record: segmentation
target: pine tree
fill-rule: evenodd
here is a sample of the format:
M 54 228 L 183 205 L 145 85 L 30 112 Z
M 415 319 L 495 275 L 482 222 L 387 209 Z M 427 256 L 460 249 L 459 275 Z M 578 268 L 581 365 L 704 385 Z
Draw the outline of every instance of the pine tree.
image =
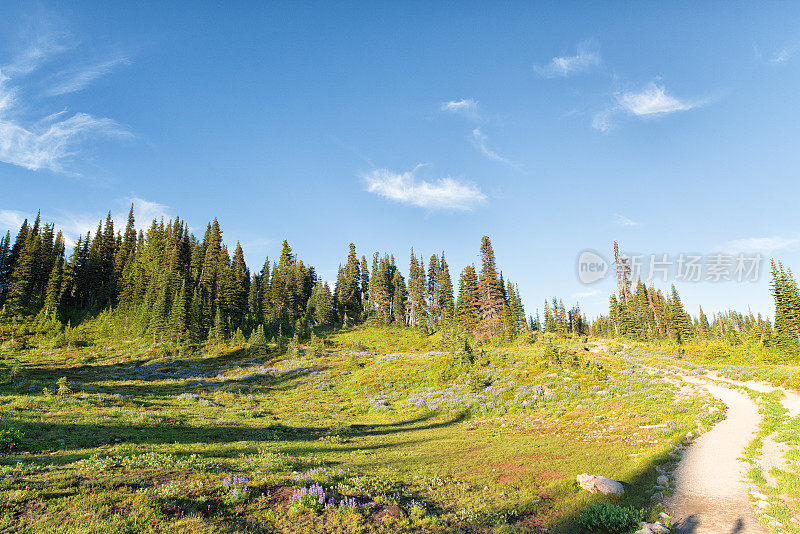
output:
M 342 319 L 345 323 L 356 319 L 360 317 L 361 307 L 361 290 L 360 267 L 356 252 L 355 245 L 350 243 L 350 248 L 347 260 L 342 272 L 341 282 L 336 287 L 337 302 Z
M 295 258 L 287 241 L 284 240 L 281 253 L 278 262 L 273 269 L 270 290 L 270 301 L 273 317 L 279 315 L 283 309 L 290 315 L 296 307 L 296 300 L 298 296 L 295 277 L 293 275 L 293 267 L 295 262 Z
M 440 296 L 440 267 L 438 257 L 434 253 L 429 260 L 427 284 L 429 326 L 432 330 L 438 328 L 440 320 L 441 309 Z
M 25 312 L 31 297 L 31 291 L 33 284 L 34 269 L 36 256 L 35 252 L 36 246 L 36 235 L 32 229 L 25 237 L 14 264 L 9 287 L 7 303 L 8 310 L 13 314 L 21 314 Z M 34 225 L 34 229 L 38 229 L 38 215 L 37 217 L 37 224 Z M 23 223 L 23 229 L 27 226 Z
M 439 291 L 440 306 L 442 321 L 447 322 L 453 319 L 455 306 L 454 301 L 454 294 L 452 280 L 449 271 L 449 267 L 446 262 L 444 253 L 443 251 L 440 258 L 439 281 L 440 288 Z
M 59 312 L 61 301 L 63 281 L 63 257 L 59 256 L 50 274 L 46 291 L 46 297 L 43 310 L 45 317 L 57 317 Z
M 216 342 L 221 343 L 227 340 L 229 331 L 227 323 L 220 310 L 217 309 L 214 319 L 213 327 L 212 332 L 212 337 Z
M 703 338 L 707 338 L 710 336 L 711 330 L 707 317 L 703 311 L 702 306 L 699 307 L 698 329 L 700 334 Z
M 30 232 L 29 222 L 26 218 L 22 224 L 13 244 L 7 254 L 5 262 L 5 268 L 0 281 L 3 285 L 0 289 L 2 292 L 2 298 L 3 310 L 8 308 L 4 305 L 7 303 L 13 277 L 13 273 L 18 261 L 19 256 L 24 246 Z M 10 243 L 10 234 L 7 234 L 9 241 Z
M 192 297 L 189 306 L 187 319 L 188 327 L 187 333 L 189 341 L 199 341 L 203 339 L 208 329 L 208 325 L 204 322 L 203 315 L 203 300 L 202 295 L 204 290 L 196 286 L 192 293 Z
M 478 282 L 481 295 L 480 302 L 480 321 L 476 333 L 479 339 L 487 339 L 495 336 L 500 327 L 501 313 L 504 302 L 503 293 L 498 277 L 493 249 L 488 236 L 483 236 L 481 244 L 481 253 L 482 265 Z
M 270 262 L 268 257 L 267 257 L 260 273 L 259 303 L 260 317 L 260 321 L 262 322 L 272 317 L 271 298 L 270 289 L 271 285 L 270 272 Z
M 155 284 L 153 287 L 157 295 L 152 308 L 145 307 L 146 316 L 149 317 L 148 326 L 148 333 L 152 335 L 154 340 L 158 340 L 162 338 L 167 326 L 169 309 L 169 298 L 168 296 L 169 288 L 167 284 Z
M 367 309 L 368 305 L 367 306 L 368 295 L 370 284 L 370 274 L 368 268 L 366 257 L 362 255 L 360 271 L 361 277 L 361 287 L 360 291 L 361 303 L 362 309 Z
M 104 227 L 100 243 L 98 271 L 98 306 L 101 307 L 111 306 L 113 302 L 116 291 L 115 266 L 116 244 L 116 238 L 113 220 L 109 210 Z
M 409 321 L 412 326 L 426 328 L 428 323 L 428 318 L 426 296 L 426 291 L 427 287 L 425 270 L 422 258 L 417 261 L 412 248 L 409 275 L 409 284 L 410 316 Z
M 309 316 L 309 320 L 313 322 L 313 324 L 318 325 L 323 324 L 321 318 L 324 312 L 322 309 L 326 307 L 326 303 L 322 302 L 323 297 L 321 293 L 324 284 L 319 280 L 312 290 L 306 309 Z M 332 303 L 327 303 L 327 307 L 332 307 Z
M 790 270 L 784 268 L 781 263 L 771 260 L 771 277 L 770 288 L 775 304 L 775 320 L 774 325 L 775 335 L 778 345 L 785 348 L 793 348 L 800 340 L 800 292 Z
M 267 339 L 264 330 L 263 325 L 259 324 L 253 331 L 248 341 L 251 346 L 257 348 L 263 348 L 267 346 Z
M 455 312 L 455 319 L 457 327 L 463 332 L 472 333 L 477 326 L 480 319 L 480 291 L 476 272 L 474 265 L 468 265 L 462 271 L 459 278 L 459 292 Z
M 333 299 L 330 288 L 327 282 L 317 285 L 318 289 L 318 293 L 315 304 L 314 318 L 317 324 L 322 325 L 328 325 L 333 323 L 335 319 L 333 308 Z
M 229 292 L 228 299 L 229 312 L 232 318 L 233 324 L 233 328 L 239 328 L 243 325 L 244 313 L 247 308 L 247 297 L 249 286 L 249 272 L 245 263 L 243 250 L 240 243 L 237 243 L 230 268 L 230 273 L 228 289 Z
M 393 291 L 393 276 L 395 269 L 392 260 L 387 253 L 381 258 L 378 257 L 377 251 L 373 258 L 373 269 L 369 291 L 371 296 L 370 301 L 372 319 L 381 324 L 388 324 L 392 321 Z
M 406 324 L 407 292 L 406 285 L 403 277 L 399 271 L 395 270 L 394 273 L 392 283 L 392 317 L 395 324 L 402 325 Z
M 168 329 L 174 340 L 179 342 L 186 339 L 188 330 L 188 321 L 186 283 L 182 282 L 180 290 L 176 294 L 171 307 Z
M 680 343 L 686 341 L 691 337 L 692 329 L 691 320 L 684 309 L 677 290 L 674 285 L 671 286 L 670 311 L 670 321 L 676 340 Z
M 124 234 L 118 251 L 115 258 L 115 272 L 117 279 L 121 278 L 125 267 L 132 258 L 135 252 L 137 235 L 135 227 L 134 207 L 132 203 L 130 209 L 128 216 Z
M 10 231 L 7 231 L 5 235 L 0 241 L 0 307 L 1 309 L 6 299 L 8 286 L 10 282 L 12 268 L 11 259 L 11 240 Z
M 508 301 L 508 324 L 506 327 L 506 331 L 511 333 L 513 337 L 525 331 L 527 327 L 524 308 L 519 293 L 518 287 L 509 282 L 507 286 Z

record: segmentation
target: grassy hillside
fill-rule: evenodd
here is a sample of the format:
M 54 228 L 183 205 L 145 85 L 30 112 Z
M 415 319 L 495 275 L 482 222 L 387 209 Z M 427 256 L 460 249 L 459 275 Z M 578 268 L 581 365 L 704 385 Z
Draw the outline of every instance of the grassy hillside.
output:
M 657 465 L 669 461 L 668 453 L 708 412 L 709 398 L 676 396 L 677 389 L 655 380 L 639 368 L 590 344 L 546 338 L 504 347 L 451 347 L 445 335 L 428 336 L 410 329 L 363 327 L 343 332 L 319 331 L 312 344 L 256 349 L 243 343 L 209 347 L 195 352 L 114 339 L 96 322 L 60 341 L 28 334 L 0 346 L 4 374 L 0 389 L 0 530 L 36 532 L 456 532 L 579 532 L 578 513 L 588 502 L 603 500 L 578 489 L 574 476 L 586 472 L 610 476 L 627 484 L 621 505 L 650 506 Z

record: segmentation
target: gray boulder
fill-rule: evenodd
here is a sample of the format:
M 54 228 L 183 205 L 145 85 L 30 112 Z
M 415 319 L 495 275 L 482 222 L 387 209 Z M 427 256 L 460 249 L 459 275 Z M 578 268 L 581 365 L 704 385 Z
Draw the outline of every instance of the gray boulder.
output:
M 611 495 L 620 496 L 624 493 L 624 489 L 621 483 L 603 476 L 595 475 L 590 475 L 586 473 L 577 475 L 576 479 L 580 487 L 592 493 L 600 493 L 606 495 L 613 494 Z

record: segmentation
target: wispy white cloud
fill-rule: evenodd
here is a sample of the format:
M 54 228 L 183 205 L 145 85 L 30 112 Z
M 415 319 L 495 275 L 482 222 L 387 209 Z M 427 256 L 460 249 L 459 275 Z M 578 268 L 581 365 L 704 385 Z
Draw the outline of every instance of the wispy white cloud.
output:
M 47 214 L 42 214 L 41 219 L 43 223 L 54 223 L 57 232 L 61 230 L 66 247 L 73 247 L 76 241 L 79 236 L 85 236 L 88 231 L 95 233 L 98 223 L 103 219 L 99 216 L 91 216 L 66 213 L 62 213 L 60 216 L 52 217 Z M 6 231 L 10 231 L 13 237 L 17 233 L 25 219 L 32 223 L 37 213 L 26 213 L 16 210 L 0 209 L 0 233 L 5 234 Z
M 478 118 L 478 103 L 475 99 L 468 99 L 455 100 L 442 103 L 440 107 L 441 111 L 452 113 L 465 115 L 474 118 Z
M 169 206 L 153 201 L 146 200 L 137 196 L 128 197 L 127 202 L 133 205 L 135 219 L 137 227 L 141 228 L 145 228 L 149 226 L 153 220 L 168 219 L 171 217 L 171 209 Z M 124 215 L 127 217 L 127 211 Z
M 79 237 L 85 237 L 88 231 L 94 236 L 100 222 L 105 221 L 107 213 L 90 213 L 59 210 L 57 215 L 42 213 L 41 218 L 43 222 L 53 222 L 56 229 L 62 231 L 66 247 L 73 247 Z M 137 196 L 132 196 L 116 201 L 116 207 L 112 212 L 112 217 L 116 230 L 122 230 L 126 226 L 129 207 L 133 203 L 137 229 L 147 229 L 153 220 L 168 219 L 173 217 L 171 208 L 164 204 L 144 199 Z M 16 210 L 0 209 L 0 230 L 4 234 L 6 230 L 10 230 L 14 236 L 26 218 L 30 221 L 35 217 L 35 213 L 26 213 Z
M 479 127 L 475 127 L 472 131 L 470 139 L 473 145 L 482 155 L 491 160 L 506 164 L 518 170 L 520 169 L 519 165 L 506 158 L 490 147 L 487 136 L 483 133 Z M 478 111 L 478 102 L 473 99 L 462 99 L 441 103 L 440 110 L 451 113 L 458 114 L 468 117 L 476 123 L 481 121 L 481 117 Z
M 78 92 L 84 89 L 92 82 L 98 78 L 107 74 L 117 67 L 124 65 L 128 65 L 132 62 L 126 57 L 119 57 L 91 65 L 59 72 L 54 78 L 52 85 L 44 91 L 44 96 L 57 96 L 69 93 Z
M 688 101 L 679 99 L 666 93 L 664 86 L 660 86 L 653 82 L 643 90 L 637 92 L 633 91 L 623 92 L 617 95 L 617 99 L 622 108 L 637 116 L 648 116 L 659 115 L 688 110 L 698 107 L 702 103 Z
M 770 63 L 777 64 L 782 63 L 788 60 L 792 57 L 794 51 L 787 48 L 784 48 L 777 53 L 774 57 L 770 59 Z
M 20 228 L 26 216 L 21 212 L 14 210 L 0 209 L 0 229 L 4 235 L 4 233 L 9 230 L 13 232 Z
M 621 214 L 614 214 L 614 223 L 620 226 L 629 227 L 640 226 L 641 223 L 633 220 Z
M 489 159 L 500 162 L 507 163 L 506 159 L 488 147 L 487 138 L 478 127 L 472 130 L 472 137 L 474 145 L 478 148 L 481 153 Z
M 474 128 L 472 132 L 472 143 L 479 151 L 482 154 L 487 158 L 491 160 L 503 163 L 519 170 L 519 165 L 496 152 L 496 151 L 489 147 L 488 143 L 488 139 L 479 128 Z
M 0 117 L 0 161 L 23 167 L 32 170 L 46 169 L 56 173 L 75 173 L 70 166 L 79 152 L 80 145 L 92 136 L 111 137 L 130 136 L 129 132 L 113 120 L 106 118 L 98 118 L 85 113 L 77 113 L 67 119 L 54 121 L 44 126 L 28 129 L 13 121 Z
M 1 69 L 6 75 L 14 77 L 23 77 L 32 73 L 59 54 L 74 48 L 74 43 L 64 32 L 56 31 L 46 22 L 39 27 L 32 31 L 33 36 L 23 50 Z
M 63 111 L 38 119 L 27 117 L 23 114 L 30 106 L 25 103 L 26 78 L 56 56 L 72 48 L 61 35 L 51 31 L 42 31 L 24 51 L 5 64 L 0 65 L 0 161 L 35 171 L 48 170 L 55 173 L 78 174 L 74 166 L 89 139 L 116 137 L 131 137 L 130 132 L 112 119 L 97 117 L 81 112 L 69 114 Z M 80 89 L 114 66 L 107 62 L 64 79 L 49 93 L 54 96 Z
M 593 128 L 603 132 L 613 131 L 622 115 L 626 115 L 644 119 L 649 119 L 681 111 L 686 111 L 701 107 L 708 101 L 704 100 L 693 100 L 681 99 L 668 93 L 663 85 L 652 82 L 642 90 L 627 90 L 616 93 L 616 103 L 609 106 L 593 114 L 591 124 Z
M 721 248 L 729 252 L 754 253 L 759 252 L 770 253 L 776 250 L 791 248 L 800 245 L 800 236 L 791 237 L 779 236 L 771 236 L 767 237 L 753 237 L 739 239 L 729 242 Z
M 612 130 L 615 126 L 615 123 L 613 119 L 614 115 L 614 109 L 607 109 L 598 112 L 593 115 L 592 122 L 592 127 L 605 133 Z
M 570 296 L 573 298 L 588 298 L 603 295 L 606 291 L 599 289 L 593 289 L 582 292 L 574 293 Z
M 67 247 L 74 247 L 77 239 L 81 237 L 85 238 L 88 232 L 95 236 L 99 223 L 105 221 L 105 214 L 101 214 L 91 215 L 83 213 L 61 212 L 61 215 L 52 219 L 44 215 L 42 216 L 43 220 L 52 220 L 55 224 L 57 229 L 61 230 Z M 113 217 L 115 224 L 115 229 L 119 229 L 119 222 L 124 220 L 117 217 Z
M 596 45 L 589 42 L 583 42 L 578 45 L 576 54 L 572 56 L 559 56 L 552 58 L 548 64 L 534 67 L 535 72 L 541 76 L 550 78 L 557 77 L 565 77 L 574 74 L 588 71 L 592 68 L 598 66 L 602 63 L 602 58 Z
M 153 220 L 169 219 L 173 217 L 172 210 L 170 206 L 154 201 L 150 201 L 134 195 L 115 202 L 116 206 L 112 211 L 112 219 L 114 223 L 115 230 L 122 231 L 127 223 L 128 212 L 132 203 L 134 209 L 135 223 L 137 229 L 146 230 L 151 224 Z M 100 222 L 105 221 L 106 213 L 97 213 L 93 214 L 61 211 L 59 215 L 51 218 L 43 214 L 42 219 L 51 220 L 63 231 L 67 246 L 73 246 L 78 237 L 85 236 L 89 231 L 94 235 Z
M 0 118 L 5 111 L 11 109 L 15 102 L 16 98 L 16 90 L 8 85 L 9 78 L 3 75 L 2 70 L 0 70 Z
M 441 178 L 435 181 L 429 181 L 418 179 L 415 175 L 416 169 L 406 172 L 396 173 L 386 169 L 375 169 L 362 175 L 367 191 L 397 202 L 423 208 L 432 209 L 457 210 L 470 210 L 486 201 L 486 195 L 475 185 L 461 183 L 450 177 Z

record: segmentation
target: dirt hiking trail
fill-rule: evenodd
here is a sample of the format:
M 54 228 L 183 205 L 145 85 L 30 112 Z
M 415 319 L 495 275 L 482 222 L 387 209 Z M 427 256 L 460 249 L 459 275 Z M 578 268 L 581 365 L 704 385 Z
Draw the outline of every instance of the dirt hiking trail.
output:
M 749 465 L 740 460 L 748 444 L 756 437 L 761 421 L 758 404 L 743 392 L 726 386 L 738 386 L 762 393 L 780 390 L 784 395 L 780 402 L 787 409 L 789 417 L 800 417 L 800 396 L 798 392 L 756 381 L 738 381 L 725 378 L 713 371 L 706 371 L 704 375 L 677 374 L 682 381 L 703 389 L 727 405 L 726 418 L 698 437 L 685 449 L 672 476 L 674 493 L 664 501 L 672 518 L 673 532 L 679 534 L 767 534 L 771 531 L 759 522 L 755 505 L 750 498 L 750 484 L 745 476 Z M 773 477 L 767 473 L 770 467 L 786 468 L 785 447 L 780 443 L 776 443 L 773 436 L 765 436 L 761 457 L 757 462 L 768 481 Z M 680 388 L 682 384 L 669 374 L 676 372 L 674 368 L 670 372 L 627 360 L 655 374 L 661 374 L 664 380 Z M 600 343 L 590 350 L 604 354 L 607 350 L 606 343 Z
M 728 407 L 726 419 L 698 438 L 686 449 L 673 475 L 676 490 L 666 504 L 674 520 L 674 532 L 681 534 L 698 534 L 769 533 L 767 529 L 759 524 L 744 481 L 746 465 L 739 460 L 745 447 L 754 437 L 761 419 L 756 403 L 743 393 L 685 376 L 685 380 L 695 383 L 725 403 Z
M 750 499 L 746 479 L 747 464 L 739 460 L 745 448 L 756 435 L 761 419 L 756 402 L 743 392 L 728 388 L 718 383 L 744 387 L 763 393 L 779 390 L 785 394 L 781 401 L 791 418 L 800 415 L 800 395 L 794 391 L 760 382 L 750 381 L 744 382 L 727 379 L 714 372 L 707 372 L 705 378 L 682 376 L 683 380 L 702 388 L 727 405 L 726 419 L 698 438 L 686 449 L 673 475 L 675 491 L 666 503 L 674 519 L 674 532 L 681 534 L 700 534 L 767 533 L 771 531 L 759 523 L 754 506 Z M 759 464 L 765 473 L 773 466 L 785 467 L 784 451 L 770 436 L 766 436 Z

